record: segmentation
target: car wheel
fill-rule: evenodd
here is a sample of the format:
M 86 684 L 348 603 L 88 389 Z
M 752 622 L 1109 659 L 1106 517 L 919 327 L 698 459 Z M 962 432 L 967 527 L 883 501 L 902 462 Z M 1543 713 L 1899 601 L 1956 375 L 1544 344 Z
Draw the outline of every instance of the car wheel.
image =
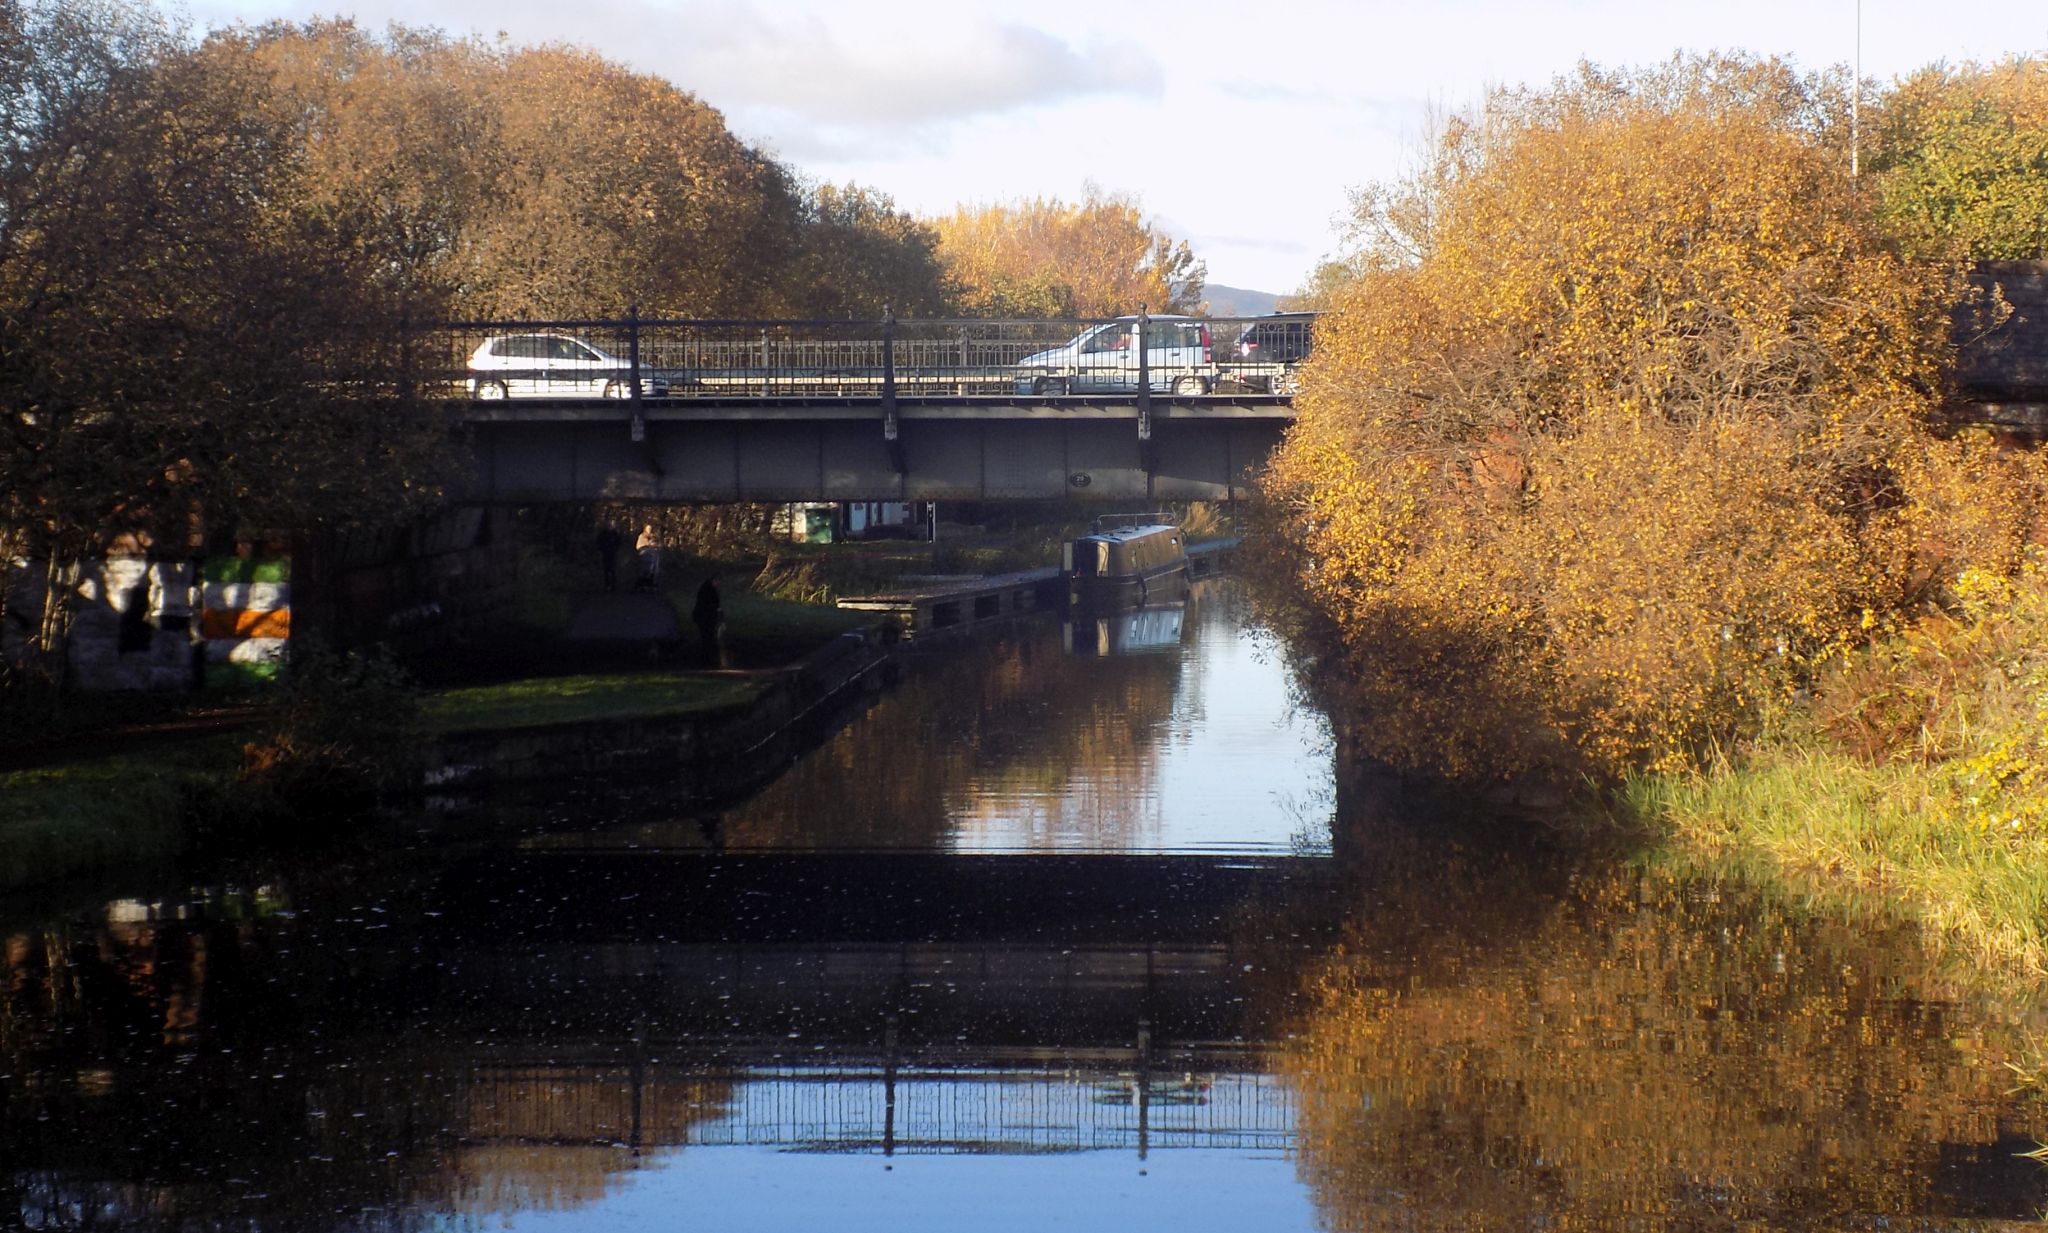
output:
M 1174 380 L 1172 392 L 1177 395 L 1200 395 L 1207 393 L 1207 382 L 1199 376 L 1184 376 Z
M 504 383 L 495 381 L 484 381 L 477 384 L 474 391 L 474 397 L 479 400 L 493 401 L 506 399 L 508 395 L 507 388 Z
M 628 391 L 625 383 L 617 381 L 606 381 L 602 388 L 602 397 L 609 399 L 619 399 L 628 397 Z
M 1033 384 L 1033 392 L 1038 395 L 1045 396 L 1063 396 L 1069 392 L 1069 382 L 1063 378 L 1046 378 L 1042 377 L 1035 380 Z

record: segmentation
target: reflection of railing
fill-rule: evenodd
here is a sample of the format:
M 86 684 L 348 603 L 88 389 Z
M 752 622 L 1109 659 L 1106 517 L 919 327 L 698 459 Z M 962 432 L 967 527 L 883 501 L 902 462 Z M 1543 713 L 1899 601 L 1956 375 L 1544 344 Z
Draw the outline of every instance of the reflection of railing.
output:
M 469 1076 L 465 1142 L 624 1143 L 635 1146 L 748 1145 L 811 1151 L 923 1154 L 1192 1149 L 1287 1152 L 1295 1145 L 1295 1093 L 1255 1057 L 1163 1057 L 1151 1063 L 1135 1050 L 1128 1062 L 951 1067 L 921 1059 L 892 1064 L 765 1067 L 568 1065 L 486 1067 Z
M 747 321 L 639 319 L 461 322 L 430 328 L 410 349 L 416 390 L 461 397 L 768 398 L 868 398 L 939 396 L 1057 397 L 1136 393 L 1187 396 L 1291 395 L 1297 366 L 1310 352 L 1313 318 L 1306 314 L 1225 318 L 1156 317 L 1141 313 L 1129 317 L 1061 320 Z

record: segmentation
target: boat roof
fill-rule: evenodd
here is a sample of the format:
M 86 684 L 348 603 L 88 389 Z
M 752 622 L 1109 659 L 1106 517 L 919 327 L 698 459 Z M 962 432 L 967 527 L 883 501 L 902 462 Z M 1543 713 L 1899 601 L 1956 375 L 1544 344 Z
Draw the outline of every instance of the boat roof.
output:
M 1077 539 L 1104 541 L 1122 541 L 1148 537 L 1164 532 L 1178 532 L 1179 528 L 1172 524 L 1139 524 L 1092 531 L 1088 534 L 1077 537 Z

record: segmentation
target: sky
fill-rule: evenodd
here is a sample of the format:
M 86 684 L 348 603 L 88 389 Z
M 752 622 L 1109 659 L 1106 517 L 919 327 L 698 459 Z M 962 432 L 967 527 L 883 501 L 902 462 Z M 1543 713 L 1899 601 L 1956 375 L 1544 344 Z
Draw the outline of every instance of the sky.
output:
M 1883 83 L 1927 64 L 2048 52 L 2048 5 L 2038 0 L 1860 0 L 1830 0 L 1171 0 L 1008 0 L 186 0 L 197 26 L 345 15 L 372 29 L 393 21 L 526 44 L 568 41 L 672 81 L 722 110 L 734 132 L 818 181 L 866 184 L 920 215 L 1034 196 L 1079 199 L 1090 186 L 1136 195 L 1155 224 L 1192 244 L 1212 283 L 1271 292 L 1293 291 L 1320 259 L 1337 251 L 1352 189 L 1399 176 L 1416 155 L 1431 114 L 1473 106 L 1491 86 L 1546 83 L 1586 59 L 1609 67 L 1660 62 L 1678 51 L 1740 50 L 1788 58 L 1804 70 L 1857 62 L 1866 80 Z

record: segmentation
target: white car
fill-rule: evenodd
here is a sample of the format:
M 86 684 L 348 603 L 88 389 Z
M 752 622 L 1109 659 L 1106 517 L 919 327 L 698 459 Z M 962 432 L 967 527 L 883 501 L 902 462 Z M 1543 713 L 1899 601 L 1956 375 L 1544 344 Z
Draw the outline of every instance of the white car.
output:
M 1134 341 L 1138 318 L 1126 317 L 1090 328 L 1063 345 L 1024 357 L 1016 363 L 1015 391 L 1020 394 L 1049 395 L 1083 392 L 1129 392 L 1138 389 L 1139 356 Z M 1212 388 L 1215 373 L 1209 328 L 1205 322 L 1189 317 L 1161 316 L 1147 319 L 1144 357 L 1149 385 L 1154 391 L 1181 394 L 1204 394 Z
M 630 364 L 576 338 L 563 334 L 539 333 L 490 337 L 480 344 L 468 359 L 469 392 L 475 399 L 494 400 L 512 397 L 551 398 L 603 397 L 626 398 L 631 396 Z M 661 397 L 669 393 L 667 381 L 658 377 L 642 376 L 640 390 L 643 397 Z

